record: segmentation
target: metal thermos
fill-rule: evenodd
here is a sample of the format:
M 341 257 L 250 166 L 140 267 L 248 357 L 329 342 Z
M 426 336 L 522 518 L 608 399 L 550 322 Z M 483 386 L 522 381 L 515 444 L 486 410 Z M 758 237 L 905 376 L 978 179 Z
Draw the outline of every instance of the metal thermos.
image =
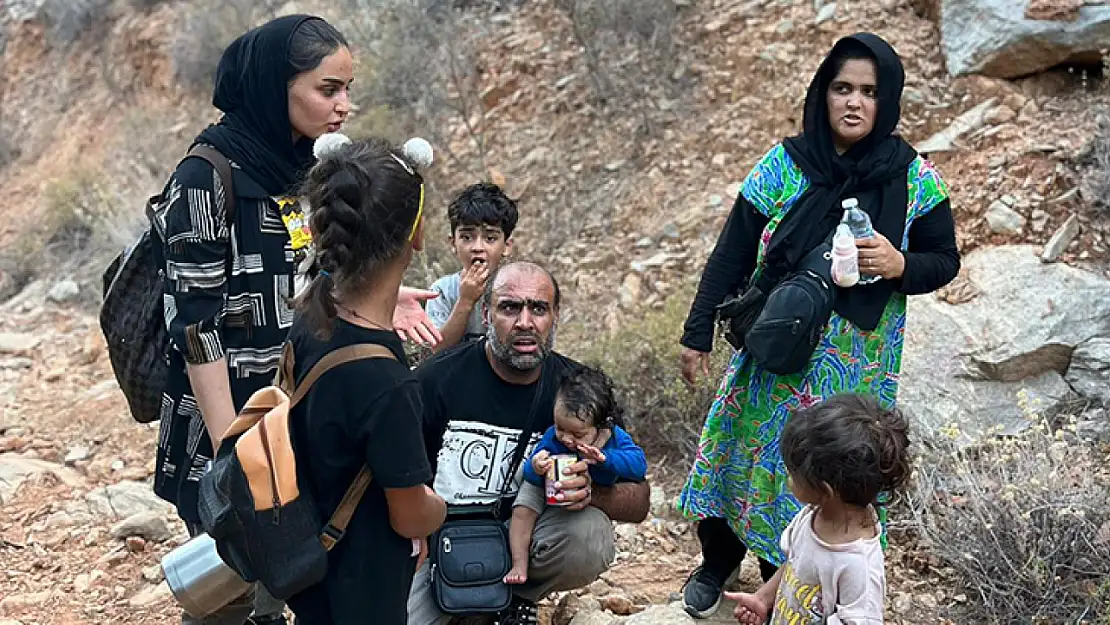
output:
M 167 583 L 176 600 L 188 614 L 196 618 L 202 618 L 222 608 L 246 592 L 251 586 L 223 561 L 218 554 L 215 541 L 204 532 L 162 557 L 161 564 Z

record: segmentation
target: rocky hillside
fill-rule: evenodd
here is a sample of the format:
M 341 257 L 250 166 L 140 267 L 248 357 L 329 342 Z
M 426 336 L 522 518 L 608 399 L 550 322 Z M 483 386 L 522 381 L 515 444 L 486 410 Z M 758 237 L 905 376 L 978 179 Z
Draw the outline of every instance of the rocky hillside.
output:
M 156 427 L 130 422 L 111 375 L 95 318 L 101 266 L 140 229 L 142 200 L 156 190 L 195 132 L 213 117 L 205 84 L 223 42 L 266 15 L 319 10 L 349 35 L 359 59 L 356 115 L 348 132 L 427 136 L 442 155 L 431 177 L 437 229 L 450 192 L 481 177 L 498 181 L 520 200 L 519 252 L 552 265 L 569 295 L 560 348 L 634 360 L 621 384 L 660 388 L 674 378 L 673 351 L 682 309 L 747 169 L 777 140 L 798 130 L 806 85 L 825 52 L 841 35 L 867 29 L 890 39 L 907 65 L 902 133 L 936 163 L 951 187 L 966 271 L 937 297 L 914 298 L 906 341 L 905 404 L 921 429 L 920 483 L 892 524 L 889 617 L 899 623 L 1017 622 L 1037 613 L 1049 624 L 1110 613 L 1099 578 L 1110 573 L 1110 521 L 1104 505 L 1110 371 L 1110 291 L 1105 273 L 1110 231 L 1110 91 L 1103 66 L 1110 8 L 1103 0 L 618 0 L 300 2 L 89 0 L 21 0 L 0 6 L 0 190 L 7 201 L 0 205 L 0 562 L 0 625 L 177 622 L 156 562 L 185 535 L 149 489 Z M 668 506 L 704 406 L 667 388 L 678 426 L 661 425 L 672 447 L 653 456 L 653 515 L 639 527 L 620 527 L 618 566 L 587 591 L 554 598 L 544 615 L 555 623 L 635 624 L 681 622 L 667 604 L 696 559 L 692 532 Z M 446 250 L 435 246 L 412 272 L 416 284 L 454 268 Z M 1019 547 L 992 560 L 989 540 L 964 530 L 986 527 Z M 1072 531 L 1076 539 L 1057 549 L 1049 537 Z M 1010 564 L 1037 560 L 1055 576 Z M 635 348 L 608 341 L 633 333 Z M 1017 447 L 996 449 L 1000 431 Z M 748 569 L 737 586 L 754 585 Z
M 523 215 L 518 245 L 527 254 L 550 259 L 573 288 L 573 296 L 602 306 L 573 308 L 575 318 L 616 324 L 624 313 L 612 291 L 622 282 L 649 306 L 656 306 L 697 274 L 746 170 L 778 139 L 797 130 L 807 80 L 835 38 L 861 29 L 882 33 L 899 49 L 908 70 L 902 133 L 927 149 L 952 187 L 964 252 L 983 244 L 1020 243 L 1043 245 L 1066 224 L 1058 255 L 1065 259 L 1100 259 L 1107 251 L 1102 225 L 1082 188 L 1082 164 L 1091 158 L 1097 118 L 1107 94 L 1097 65 L 1077 65 L 1010 80 L 948 74 L 938 25 L 908 0 L 859 1 L 739 0 L 693 3 L 651 0 L 640 22 L 616 22 L 614 15 L 587 11 L 589 3 L 537 2 L 502 11 L 475 8 L 449 22 L 468 47 L 454 52 L 471 63 L 458 83 L 419 89 L 392 75 L 417 66 L 420 52 L 381 25 L 368 32 L 353 0 L 320 8 L 353 36 L 368 71 L 361 113 L 351 127 L 401 134 L 407 129 L 434 137 L 446 157 L 434 173 L 440 211 L 451 191 L 481 176 L 500 181 L 520 199 Z M 84 196 L 84 213 L 76 216 L 116 245 L 134 233 L 141 200 L 156 188 L 191 136 L 212 114 L 195 76 L 200 37 L 231 36 L 233 19 L 194 3 L 86 3 L 89 14 L 68 30 L 49 0 L 6 4 L 5 78 L 0 106 L 10 145 L 0 179 L 6 199 L 0 242 L 9 251 L 27 240 L 29 230 L 48 241 L 68 215 L 66 198 Z M 428 276 L 451 266 L 441 250 L 429 256 Z M 307 3 L 280 8 L 312 10 Z M 1028 57 L 1038 51 L 1018 44 Z M 597 5 L 621 8 L 614 0 Z

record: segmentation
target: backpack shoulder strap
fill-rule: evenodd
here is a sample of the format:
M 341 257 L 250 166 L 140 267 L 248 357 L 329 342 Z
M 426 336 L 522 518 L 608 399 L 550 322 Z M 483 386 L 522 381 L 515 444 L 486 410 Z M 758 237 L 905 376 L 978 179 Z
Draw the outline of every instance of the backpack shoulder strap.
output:
M 220 177 L 224 188 L 224 203 L 226 222 L 229 228 L 234 222 L 236 205 L 231 164 L 228 158 L 217 150 L 207 145 L 197 143 L 189 152 L 186 157 L 199 157 L 211 164 Z
M 380 358 L 396 359 L 391 350 L 385 346 L 369 343 L 346 346 L 332 351 L 327 354 L 316 363 L 301 382 L 297 384 L 290 400 L 290 410 L 300 402 L 307 394 L 313 384 L 326 372 L 336 367 L 353 361 L 365 359 Z
M 321 530 L 320 540 L 326 551 L 330 551 L 342 538 L 354 512 L 372 479 L 370 469 L 364 465 L 347 490 L 332 516 Z
M 367 343 L 346 346 L 330 352 L 318 361 L 296 387 L 291 397 L 290 410 L 307 395 L 308 390 L 326 372 L 340 365 L 357 360 L 380 358 L 396 359 L 392 351 L 386 347 L 378 344 Z M 370 469 L 364 465 L 348 488 L 336 509 L 321 531 L 320 540 L 325 549 L 330 551 L 342 538 L 354 512 L 372 479 Z

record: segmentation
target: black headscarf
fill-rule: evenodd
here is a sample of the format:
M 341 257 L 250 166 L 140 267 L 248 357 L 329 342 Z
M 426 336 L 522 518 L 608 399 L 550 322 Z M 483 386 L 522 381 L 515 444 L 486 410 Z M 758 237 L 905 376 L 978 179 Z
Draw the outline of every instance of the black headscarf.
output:
M 288 193 L 297 185 L 300 176 L 313 162 L 312 139 L 302 138 L 294 144 L 288 108 L 288 83 L 296 73 L 289 60 L 290 45 L 293 34 L 303 22 L 321 18 L 305 15 L 291 15 L 279 18 L 244 34 L 231 43 L 223 53 L 216 74 L 213 104 L 225 114 L 218 123 L 207 128 L 197 136 L 196 141 L 210 144 L 238 165 L 271 195 L 278 196 Z
M 767 266 L 783 269 L 795 266 L 805 253 L 827 240 L 842 216 L 841 199 L 857 196 L 862 207 L 871 216 L 874 227 L 899 248 L 903 237 L 907 204 L 906 178 L 908 167 L 917 156 L 916 151 L 894 132 L 900 119 L 900 101 L 904 83 L 904 71 L 900 58 L 889 44 L 875 34 L 859 33 L 839 40 L 819 67 L 808 89 L 805 105 L 803 134 L 785 139 L 784 148 L 808 178 L 811 184 L 775 232 L 767 253 Z M 839 69 L 841 59 L 862 57 L 874 59 L 877 70 L 877 113 L 872 131 L 842 155 L 836 153 L 827 104 L 827 92 Z M 891 281 L 881 280 L 873 284 L 838 290 L 835 310 L 860 328 L 870 330 L 876 327 L 895 286 Z

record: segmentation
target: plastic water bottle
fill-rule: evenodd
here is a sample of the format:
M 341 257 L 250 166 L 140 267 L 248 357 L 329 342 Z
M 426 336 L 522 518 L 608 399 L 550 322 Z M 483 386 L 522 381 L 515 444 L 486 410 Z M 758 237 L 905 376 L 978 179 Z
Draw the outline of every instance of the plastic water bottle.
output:
M 844 288 L 848 288 L 858 284 L 860 277 L 858 259 L 858 251 L 855 241 L 855 237 L 847 224 L 839 224 L 833 238 L 831 270 L 832 279 L 837 286 Z
M 870 217 L 867 212 L 860 208 L 858 198 L 847 198 L 842 201 L 844 212 L 841 222 L 841 226 L 847 226 L 854 238 L 859 239 L 873 238 L 875 234 Z M 861 273 L 858 279 L 858 284 L 870 284 L 880 280 L 882 276 Z M 856 261 L 858 270 L 858 249 Z
M 842 201 L 842 206 L 844 213 L 841 223 L 848 225 L 854 237 L 860 239 L 870 238 L 874 236 L 874 232 L 870 217 L 866 212 L 859 207 L 859 201 L 855 198 L 847 198 Z

